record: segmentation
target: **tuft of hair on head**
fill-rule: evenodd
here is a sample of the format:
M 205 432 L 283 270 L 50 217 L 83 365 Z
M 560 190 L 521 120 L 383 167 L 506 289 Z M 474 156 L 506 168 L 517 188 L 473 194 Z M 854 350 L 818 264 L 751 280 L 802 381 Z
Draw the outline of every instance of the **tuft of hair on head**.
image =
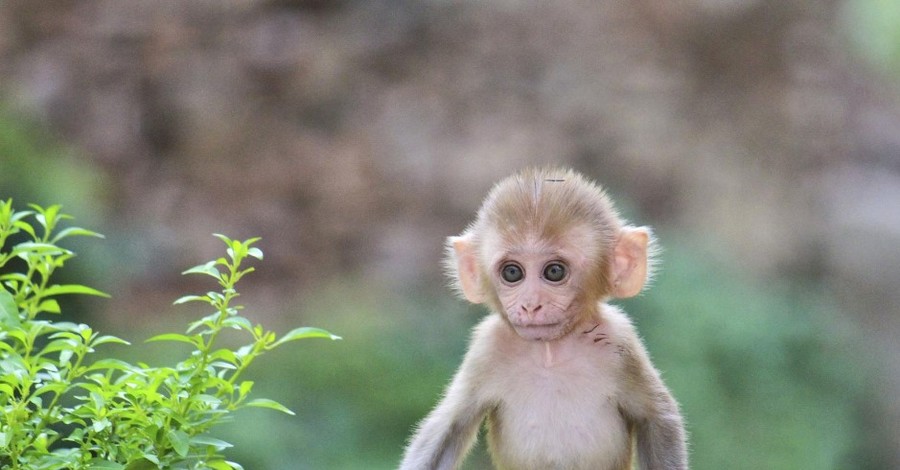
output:
M 607 243 L 612 243 L 621 224 L 617 210 L 603 188 L 572 170 L 552 167 L 530 167 L 498 182 L 491 190 L 486 198 L 478 215 L 476 226 L 480 228 L 486 225 L 496 228 L 505 234 L 520 235 L 529 233 L 546 238 L 553 238 L 565 232 L 575 224 L 586 224 Z

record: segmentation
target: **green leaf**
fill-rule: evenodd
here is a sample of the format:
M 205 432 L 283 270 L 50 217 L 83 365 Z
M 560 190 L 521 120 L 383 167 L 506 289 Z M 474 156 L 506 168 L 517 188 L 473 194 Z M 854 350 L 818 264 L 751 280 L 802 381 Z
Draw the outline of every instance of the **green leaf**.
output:
M 0 287 L 0 324 L 13 328 L 17 328 L 21 326 L 21 322 L 17 305 L 14 297 L 1 286 Z
M 236 370 L 237 366 L 233 363 L 231 363 L 223 361 L 216 361 L 210 363 L 210 366 L 215 367 L 219 369 Z
M 237 316 L 233 316 L 224 320 L 222 323 L 223 326 L 230 327 L 236 329 L 242 329 L 252 333 L 253 327 L 249 320 L 243 317 Z
M 109 429 L 112 425 L 111 421 L 107 418 L 103 418 L 98 420 L 93 421 L 91 426 L 94 431 L 98 433 L 102 432 L 104 430 Z
M 187 295 L 180 298 L 173 302 L 174 305 L 176 305 L 194 301 L 210 302 L 210 298 L 206 296 L 191 295 Z
M 55 254 L 72 253 L 70 251 L 49 243 L 33 242 L 23 242 L 14 246 L 10 253 L 12 256 L 22 256 L 27 253 L 44 254 Z
M 222 460 L 215 460 L 211 461 L 204 462 L 208 467 L 214 470 L 233 470 L 234 468 L 229 462 Z
M 55 322 L 52 324 L 52 328 L 60 332 L 79 333 L 88 325 L 81 324 L 77 324 L 73 322 Z M 73 337 L 71 336 L 66 336 L 60 333 L 52 335 L 51 338 L 60 337 Z
M 70 360 L 74 353 L 71 349 L 61 350 L 59 356 L 59 363 L 61 366 L 65 366 L 69 364 Z
M 141 459 L 137 460 L 130 463 L 125 468 L 125 470 L 158 470 L 159 466 L 157 464 L 146 458 Z
M 26 222 L 20 220 L 16 220 L 13 224 L 13 227 L 24 231 L 29 234 L 32 239 L 37 239 L 34 229 L 31 225 Z M 15 215 L 26 214 L 21 212 Z M 30 214 L 30 211 L 27 212 Z
M 72 236 L 87 236 L 101 238 L 106 238 L 101 234 L 93 231 L 78 227 L 69 227 L 58 232 L 56 236 L 51 239 L 51 243 L 56 243 L 60 240 L 67 237 Z
M 239 397 L 242 398 L 246 396 L 251 390 L 255 382 L 251 381 L 247 380 L 248 381 L 242 381 L 239 387 Z
M 35 448 L 34 449 L 43 454 L 46 454 L 48 450 L 47 447 L 48 443 L 47 434 L 45 433 L 40 433 L 34 440 L 31 445 Z
M 209 408 L 212 409 L 218 408 L 222 403 L 221 399 L 215 396 L 207 394 L 198 394 L 191 396 L 190 400 L 203 404 Z
M 220 349 L 209 355 L 209 361 L 224 361 L 229 363 L 233 365 L 237 365 L 238 359 L 232 351 L 228 349 Z
M 197 321 L 190 323 L 186 333 L 190 333 L 202 326 L 207 326 L 207 332 L 212 330 L 215 326 L 214 318 L 206 317 Z M 211 317 L 218 316 L 218 312 L 217 312 Z
M 153 466 L 149 468 L 153 470 L 157 470 L 160 466 L 160 462 L 158 456 L 154 454 L 144 452 L 143 455 L 143 459 L 151 463 Z M 143 466 L 139 468 L 141 469 L 148 468 Z M 132 470 L 130 464 L 128 470 Z
M 70 294 L 75 294 L 92 295 L 109 298 L 110 295 L 95 289 L 86 286 L 74 284 L 70 284 L 68 285 L 54 285 L 47 288 L 42 291 L 41 296 L 46 297 L 57 295 Z
M 47 384 L 36 389 L 32 394 L 32 396 L 39 396 L 46 393 L 53 392 L 57 394 L 61 394 L 64 390 L 65 391 L 68 385 L 64 383 L 56 382 Z
M 230 238 L 224 235 L 216 233 L 214 233 L 213 236 L 222 240 L 225 244 L 230 246 L 232 241 Z
M 142 376 L 141 370 L 124 361 L 111 358 L 99 360 L 91 364 L 87 369 L 87 371 L 100 370 L 119 370 L 129 372 L 137 372 Z
M 267 408 L 272 409 L 283 412 L 290 415 L 295 415 L 295 413 L 283 405 L 273 400 L 260 398 L 252 400 L 246 403 L 245 406 Z
M 41 311 L 51 313 L 59 314 L 61 311 L 59 304 L 56 300 L 52 299 L 42 300 L 38 308 L 40 312 Z
M 311 338 L 325 338 L 333 340 L 340 340 L 342 338 L 322 329 L 311 327 L 300 327 L 302 328 L 297 328 L 289 332 L 272 344 L 269 348 L 275 348 L 286 342 L 302 339 Z
M 68 216 L 59 212 L 63 206 L 56 204 L 45 208 L 33 203 L 28 205 L 38 213 L 34 216 L 44 227 L 52 227 L 58 220 L 69 217 Z
M 22 273 L 12 272 L 13 273 L 4 274 L 0 276 L 0 280 L 9 281 L 15 281 L 20 284 L 24 284 L 29 282 L 29 277 Z M 5 285 L 12 287 L 9 282 L 6 282 Z
M 259 248 L 253 247 L 248 250 L 247 254 L 259 260 L 263 260 L 263 252 Z
M 88 464 L 88 470 L 122 470 L 126 468 L 124 465 L 115 462 L 103 460 L 98 458 L 91 460 Z M 130 465 L 128 468 L 129 469 L 133 468 Z M 148 467 L 138 467 L 141 468 L 150 468 Z
M 254 344 L 249 344 L 241 347 L 237 350 L 235 352 L 236 357 L 243 359 L 249 355 L 253 350 Z
M 236 273 L 236 275 L 235 280 L 239 280 L 241 278 L 245 275 L 250 273 L 255 272 L 255 268 L 251 267 L 244 270 L 242 270 Z
M 155 336 L 148 339 L 144 342 L 171 341 L 178 342 L 182 342 L 190 344 L 198 348 L 200 339 L 197 336 L 191 337 L 182 334 L 174 333 L 168 333 Z
M 57 339 L 49 343 L 40 350 L 40 355 L 44 355 L 49 354 L 53 352 L 68 350 L 73 350 L 79 346 L 79 343 L 77 341 L 70 338 L 60 338 L 62 339 Z
M 184 457 L 189 453 L 189 436 L 184 432 L 180 430 L 173 430 L 166 434 L 169 441 L 175 451 L 179 456 Z
M 221 274 L 215 266 L 216 262 L 215 261 L 211 261 L 201 265 L 195 266 L 183 272 L 182 271 L 182 275 L 193 274 L 205 274 L 213 277 L 217 279 L 221 279 Z
M 102 344 L 113 343 L 117 344 L 130 345 L 130 342 L 114 336 L 109 335 L 105 335 L 96 338 L 91 344 L 92 348 L 98 346 Z
M 8 336 L 17 340 L 22 346 L 29 344 L 28 338 L 28 334 L 24 331 L 20 329 L 12 329 L 5 332 Z
M 233 445 L 227 442 L 210 436 L 199 435 L 191 438 L 190 440 L 191 444 L 196 445 L 202 445 L 213 446 L 218 450 L 222 450 L 228 448 L 233 447 Z

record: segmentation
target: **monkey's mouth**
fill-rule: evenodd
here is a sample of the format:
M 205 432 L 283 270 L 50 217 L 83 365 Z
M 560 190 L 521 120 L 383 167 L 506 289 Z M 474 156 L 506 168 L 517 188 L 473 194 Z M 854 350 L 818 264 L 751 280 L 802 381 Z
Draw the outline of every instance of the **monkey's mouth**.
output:
M 556 322 L 552 323 L 545 323 L 539 324 L 535 323 L 527 324 L 513 324 L 515 330 L 518 335 L 524 339 L 531 340 L 549 340 L 558 337 L 560 333 L 561 322 Z
M 559 326 L 561 322 L 550 322 L 546 323 L 520 323 L 516 325 L 519 328 L 548 328 L 555 327 Z

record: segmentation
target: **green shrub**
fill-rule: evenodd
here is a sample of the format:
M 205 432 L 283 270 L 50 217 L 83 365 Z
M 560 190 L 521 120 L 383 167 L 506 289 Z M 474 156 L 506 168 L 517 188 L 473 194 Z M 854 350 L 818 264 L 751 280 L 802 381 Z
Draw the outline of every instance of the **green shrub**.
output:
M 262 259 L 262 251 L 252 246 L 258 239 L 238 241 L 216 234 L 227 246 L 227 256 L 186 270 L 184 274 L 204 274 L 216 279 L 221 290 L 179 298 L 175 303 L 198 302 L 213 306 L 213 313 L 190 324 L 185 334 L 172 333 L 159 335 L 147 340 L 187 343 L 193 350 L 188 357 L 172 367 L 151 367 L 143 363 L 132 364 L 112 357 L 90 361 L 97 347 L 106 344 L 128 344 L 126 340 L 94 331 L 89 325 L 43 319 L 62 310 L 55 297 L 68 294 L 107 296 L 98 290 L 78 284 L 52 284 L 51 277 L 75 254 L 57 244 L 70 236 L 101 236 L 92 231 L 76 227 L 59 229 L 59 223 L 68 217 L 56 206 L 32 206 L 30 211 L 15 211 L 10 200 L 0 203 L 0 467 L 14 469 L 238 469 L 242 466 L 224 459 L 221 452 L 232 445 L 208 434 L 213 426 L 230 418 L 235 410 L 247 407 L 269 408 L 292 414 L 290 410 L 273 400 L 249 397 L 254 382 L 242 379 L 247 368 L 257 357 L 290 341 L 314 337 L 339 339 L 325 330 L 300 327 L 280 337 L 238 314 L 242 307 L 234 304 L 236 282 L 255 269 L 241 267 L 246 258 Z M 253 338 L 251 343 L 236 349 L 224 348 L 216 340 L 225 329 L 236 329 Z

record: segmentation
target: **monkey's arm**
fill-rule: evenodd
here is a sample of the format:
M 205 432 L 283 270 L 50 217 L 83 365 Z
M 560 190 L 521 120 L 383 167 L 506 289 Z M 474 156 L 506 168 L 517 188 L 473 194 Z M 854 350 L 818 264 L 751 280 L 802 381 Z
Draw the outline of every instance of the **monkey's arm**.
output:
M 449 470 L 457 468 L 461 460 L 473 445 L 476 438 L 478 429 L 487 411 L 487 407 L 483 400 L 479 399 L 477 391 L 474 386 L 473 376 L 477 375 L 469 354 L 463 363 L 447 390 L 443 399 L 433 411 L 422 421 L 406 450 L 399 470 Z
M 468 379 L 469 374 L 465 362 L 449 387 L 443 399 L 435 409 L 423 420 L 406 450 L 400 470 L 449 470 L 457 468 L 460 461 L 474 443 L 479 426 L 487 410 L 475 400 Z
M 684 427 L 678 405 L 664 384 L 639 339 L 635 336 L 633 346 L 626 356 L 626 376 L 630 377 L 626 382 L 622 401 L 623 411 L 635 430 L 639 468 L 643 470 L 684 470 L 688 468 L 688 460 Z
M 684 470 L 688 468 L 688 463 L 682 419 L 674 400 L 666 390 L 665 395 L 661 395 L 655 398 L 655 404 L 656 408 L 653 413 L 643 418 L 638 418 L 634 420 L 639 468 L 647 470 Z

